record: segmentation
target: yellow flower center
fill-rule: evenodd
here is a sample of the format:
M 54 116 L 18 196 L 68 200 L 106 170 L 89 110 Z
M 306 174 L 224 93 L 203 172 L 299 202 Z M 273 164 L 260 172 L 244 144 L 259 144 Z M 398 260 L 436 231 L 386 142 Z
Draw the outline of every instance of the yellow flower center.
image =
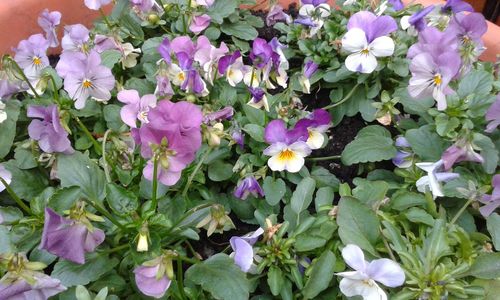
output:
M 361 53 L 365 55 L 368 55 L 369 54 L 369 50 L 370 49 L 366 48 L 362 50 L 361 49 Z
M 234 72 L 230 69 L 229 69 L 227 78 L 228 77 L 232 77 Z
M 442 78 L 440 74 L 436 74 L 433 78 L 433 80 L 434 84 L 438 86 L 441 85 L 442 81 Z
M 288 149 L 286 149 L 280 153 L 278 159 L 282 161 L 286 161 L 290 160 L 295 156 L 294 152 Z
M 82 82 L 82 86 L 85 88 L 91 88 L 93 86 L 91 81 L 87 79 L 86 79 Z
M 42 63 L 42 61 L 40 57 L 34 56 L 32 60 L 33 60 L 33 62 L 36 66 L 40 66 Z
M 178 79 L 181 81 L 184 81 L 185 80 L 185 76 L 184 72 L 180 72 L 178 75 Z
M 315 133 L 311 130 L 308 130 L 308 138 L 312 138 L 314 134 Z

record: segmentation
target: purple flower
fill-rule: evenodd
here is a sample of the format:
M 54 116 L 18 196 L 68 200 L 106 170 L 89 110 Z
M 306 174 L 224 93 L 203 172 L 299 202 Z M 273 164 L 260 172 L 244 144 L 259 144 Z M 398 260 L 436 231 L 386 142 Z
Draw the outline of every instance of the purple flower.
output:
M 110 99 L 111 95 L 110 91 L 114 88 L 115 82 L 114 76 L 108 67 L 101 65 L 101 56 L 95 51 L 91 51 L 87 57 L 83 60 L 78 59 L 76 56 L 72 56 L 69 64 L 73 66 L 72 70 L 68 73 L 66 75 L 64 82 L 64 88 L 68 93 L 71 98 L 75 100 L 75 108 L 80 109 L 84 108 L 86 100 L 90 97 L 97 101 L 106 101 Z
M 2 178 L 7 184 L 8 186 L 11 182 L 12 178 L 12 174 L 1 164 L 0 165 L 0 178 Z M 0 180 L 0 192 L 4 191 L 6 188 L 2 182 Z
M 184 53 L 189 57 L 193 57 L 196 50 L 196 46 L 193 42 L 189 36 L 180 36 L 175 38 L 171 41 L 170 46 L 173 52 L 177 55 L 179 55 L 179 53 Z
M 161 260 L 157 259 L 139 266 L 134 269 L 135 279 L 136 284 L 140 291 L 144 294 L 148 296 L 153 297 L 157 299 L 163 297 L 168 289 L 171 283 L 171 281 L 168 277 L 165 271 L 165 267 L 162 264 Z
M 62 126 L 57 105 L 44 106 L 30 105 L 27 110 L 27 116 L 31 118 L 35 118 L 30 124 L 28 128 L 28 132 L 31 139 L 38 141 L 40 148 L 47 153 L 62 153 L 69 154 L 74 152 L 69 139 L 68 138 L 68 133 Z
M 418 31 L 421 31 L 425 29 L 427 25 L 425 21 L 425 17 L 433 10 L 435 6 L 434 5 L 430 5 L 418 11 L 412 15 L 411 16 L 408 21 L 410 25 L 414 26 Z
M 276 4 L 271 7 L 266 17 L 266 24 L 268 27 L 272 26 L 278 22 L 283 21 L 287 22 L 285 23 L 290 23 L 292 19 L 289 15 L 285 13 L 283 8 L 280 4 Z
M 412 76 L 409 82 L 408 91 L 411 96 L 418 99 L 423 97 L 432 96 L 437 102 L 437 106 L 438 110 L 443 110 L 447 108 L 446 95 L 453 93 L 453 92 L 448 86 L 449 83 L 458 72 L 460 70 L 461 62 L 459 55 L 455 52 L 445 52 L 434 58 L 429 53 L 423 53 L 419 54 L 413 58 L 410 65 L 410 69 Z
M 0 298 L 6 300 L 24 299 L 37 300 L 45 300 L 68 289 L 61 284 L 60 280 L 52 278 L 51 277 L 40 272 L 30 271 L 32 272 L 24 272 L 23 275 L 31 279 L 29 282 L 21 276 L 13 282 L 10 279 L 9 273 L 3 278 L 0 281 Z
M 251 95 L 251 99 L 250 100 L 247 104 L 257 109 L 263 108 L 267 111 L 269 111 L 269 105 L 264 90 L 260 88 L 256 88 L 250 87 L 248 89 Z
M 486 128 L 485 132 L 492 133 L 500 124 L 500 93 L 497 97 L 496 101 L 490 106 L 486 113 L 485 117 L 486 121 L 490 121 Z
M 56 27 L 60 24 L 61 17 L 61 13 L 58 11 L 49 12 L 49 9 L 44 9 L 38 18 L 38 23 L 40 27 L 44 30 L 46 34 L 46 38 L 48 41 L 50 47 L 57 47 L 59 44 L 56 31 Z
M 314 63 L 314 61 L 310 60 L 308 60 L 305 64 L 303 70 L 303 74 L 299 79 L 299 84 L 301 85 L 303 93 L 309 94 L 310 92 L 310 82 L 309 80 L 315 72 L 316 72 L 318 68 L 318 64 Z
M 294 20 L 295 25 L 296 24 L 300 24 L 309 27 L 316 27 L 318 26 L 311 18 L 307 17 L 308 18 L 300 17 Z
M 111 3 L 112 0 L 85 0 L 84 2 L 87 7 L 92 10 L 98 10 L 103 6 L 108 4 Z
M 93 49 L 97 51 L 99 53 L 101 53 L 107 50 L 119 50 L 120 52 L 120 46 L 119 48 L 116 41 L 113 37 L 105 36 L 107 35 L 96 34 L 94 38 L 94 47 Z
M 201 6 L 208 7 L 212 6 L 215 1 L 216 0 L 195 0 L 195 2 L 196 4 Z
M 97 228 L 89 229 L 86 224 L 76 220 L 73 220 L 62 217 L 50 208 L 45 208 L 45 217 L 41 243 L 39 248 L 44 249 L 53 254 L 70 261 L 80 264 L 85 264 L 85 253 L 94 251 L 96 247 L 104 241 L 105 235 L 103 231 Z
M 444 164 L 444 170 L 450 170 L 454 164 L 460 162 L 464 161 L 468 161 L 480 163 L 484 163 L 484 158 L 479 154 L 475 152 L 471 144 L 467 142 L 462 141 L 458 141 L 447 149 L 442 155 L 442 159 Z
M 226 75 L 226 78 L 229 84 L 234 87 L 237 84 L 243 80 L 244 75 L 243 73 L 244 67 L 240 51 L 235 51 L 233 54 L 224 56 L 219 60 L 218 65 L 218 73 L 221 75 Z
M 488 217 L 494 210 L 500 206 L 500 174 L 498 174 L 492 177 L 492 186 L 493 190 L 491 194 L 492 195 L 483 195 L 482 199 L 478 200 L 482 203 L 486 205 L 482 207 L 479 210 L 481 214 L 485 217 Z
M 26 40 L 19 42 L 18 47 L 14 49 L 16 53 L 14 59 L 19 65 L 23 70 L 25 74 L 30 81 L 34 81 L 38 80 L 40 76 L 43 69 L 49 66 L 49 61 L 46 52 L 49 46 L 49 42 L 40 34 L 36 34 L 31 36 Z
M 203 119 L 203 123 L 208 124 L 215 121 L 218 122 L 224 120 L 229 120 L 233 117 L 234 113 L 234 108 L 230 106 L 227 106 L 220 110 L 215 112 L 204 115 Z
M 450 33 L 454 33 L 463 43 L 467 43 L 471 40 L 478 45 L 482 45 L 481 37 L 486 33 L 488 27 L 486 21 L 484 17 L 481 13 L 472 13 L 468 14 L 460 13 L 453 16 L 450 21 L 449 27 Z
M 437 58 L 442 54 L 446 52 L 458 52 L 458 41 L 455 34 L 450 34 L 450 31 L 447 30 L 443 32 L 434 27 L 427 27 L 419 33 L 418 42 L 412 45 L 408 50 L 407 57 L 412 58 L 419 54 L 424 52 L 429 53 L 432 57 Z
M 204 30 L 209 26 L 211 21 L 211 17 L 208 14 L 204 14 L 199 16 L 194 16 L 190 25 L 189 28 L 190 31 L 196 34 L 198 34 Z
M 391 4 L 395 11 L 398 11 L 403 9 L 404 7 L 404 5 L 401 0 L 388 0 L 388 3 Z
M 361 29 L 365 34 L 367 42 L 370 43 L 379 37 L 386 36 L 393 32 L 397 30 L 398 27 L 397 24 L 393 18 L 389 16 L 378 16 L 368 11 L 360 11 L 351 16 L 348 22 L 347 27 L 348 30 L 355 28 Z
M 199 63 L 203 70 L 203 77 L 207 80 L 213 85 L 213 80 L 215 80 L 217 73 L 215 70 L 218 66 L 220 59 L 230 51 L 224 42 L 221 42 L 220 47 L 218 48 L 212 45 L 206 36 L 202 36 L 198 37 L 197 42 L 196 51 L 194 55 L 194 60 Z
M 76 24 L 74 25 L 70 25 L 65 27 L 65 33 L 62 39 L 61 44 L 64 52 L 68 51 L 77 52 L 84 52 L 84 53 L 88 52 L 88 43 L 90 38 L 89 31 L 84 25 L 80 24 Z
M 252 48 L 252 49 L 249 56 L 254 65 L 260 68 L 264 67 L 269 61 L 271 58 L 274 52 L 272 48 L 267 42 L 267 41 L 261 38 L 256 38 L 253 43 Z
M 172 55 L 171 43 L 169 39 L 167 38 L 165 38 L 158 47 L 157 49 L 160 54 L 165 61 L 166 62 L 169 64 L 171 63 L 171 53 Z
M 308 133 L 308 137 L 306 142 L 310 149 L 318 149 L 322 147 L 324 143 L 325 139 L 324 134 L 331 126 L 331 115 L 326 110 L 320 109 L 316 109 L 307 117 L 298 121 L 295 126 L 295 129 L 298 129 L 302 131 L 305 129 Z
M 154 0 L 130 0 L 131 5 L 132 5 L 137 9 L 144 13 L 151 11 L 155 3 Z
M 133 128 L 137 128 L 136 124 L 136 120 L 138 120 L 142 123 L 149 123 L 148 114 L 150 109 L 155 107 L 157 100 L 155 95 L 150 94 L 140 97 L 138 92 L 135 90 L 123 90 L 118 93 L 117 98 L 119 101 L 126 104 L 122 107 L 120 112 L 122 121 L 126 124 Z
M 254 176 L 250 175 L 245 178 L 239 182 L 234 192 L 234 196 L 242 200 L 246 200 L 249 195 L 251 194 L 254 198 L 264 197 L 264 192 L 257 180 L 256 180 Z
M 412 159 L 413 153 L 411 150 L 411 146 L 408 142 L 405 137 L 401 136 L 400 135 L 397 139 L 396 137 L 395 146 L 396 146 L 398 150 L 396 154 L 392 159 L 393 164 L 399 168 L 409 168 L 412 164 Z
M 243 149 L 244 147 L 244 138 L 245 136 L 243 132 L 238 128 L 239 129 L 234 129 L 231 134 L 231 136 L 234 142 L 240 146 L 240 149 Z
M 456 14 L 457 13 L 465 11 L 470 12 L 474 12 L 473 8 L 470 4 L 465 1 L 461 0 L 447 0 L 446 3 L 441 9 L 442 12 L 448 12 L 450 11 Z
M 254 232 L 248 234 L 242 237 L 234 236 L 230 239 L 230 245 L 234 252 L 230 255 L 234 258 L 235 263 L 243 272 L 247 272 L 251 269 L 253 262 L 254 255 L 253 246 L 264 232 L 264 231 L 261 227 Z
M 11 81 L 11 80 L 7 78 L 5 79 L 0 79 L 0 100 L 9 98 L 14 94 L 20 91 L 21 91 L 21 89 L 20 84 L 17 84 Z M 0 120 L 2 119 L 0 116 Z M 1 120 L 0 123 L 2 122 Z
M 327 0 L 301 0 L 301 4 L 304 5 L 308 5 L 306 4 L 313 5 L 315 7 L 320 5 L 321 4 L 326 3 L 329 1 Z

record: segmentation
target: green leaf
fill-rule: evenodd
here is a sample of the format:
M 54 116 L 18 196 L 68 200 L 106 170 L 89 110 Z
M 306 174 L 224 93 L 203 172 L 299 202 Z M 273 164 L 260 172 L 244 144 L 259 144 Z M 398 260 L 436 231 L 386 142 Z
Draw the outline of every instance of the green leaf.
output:
M 314 166 L 312 169 L 310 176 L 315 180 L 318 187 L 330 187 L 334 189 L 334 190 L 338 190 L 340 182 L 336 176 L 331 173 L 326 169 L 324 167 L 318 166 Z
M 486 253 L 479 256 L 474 262 L 469 270 L 468 269 L 467 275 L 472 276 L 483 279 L 495 279 L 500 277 L 500 253 Z
M 365 204 L 370 206 L 385 199 L 387 191 L 388 191 L 389 187 L 388 183 L 384 181 L 372 181 L 360 178 L 354 178 L 353 183 L 357 186 L 352 191 L 353 196 Z
M 334 273 L 336 258 L 334 254 L 329 250 L 325 250 L 314 264 L 313 264 L 308 281 L 306 283 L 304 288 L 302 292 L 305 299 L 314 299 L 318 294 L 326 289 L 329 285 L 335 273 Z
M 229 179 L 233 174 L 233 167 L 231 164 L 218 160 L 208 166 L 208 177 L 213 181 L 223 181 Z
M 249 120 L 251 123 L 256 124 L 262 126 L 265 124 L 265 114 L 263 110 L 259 109 L 257 109 L 249 105 L 244 105 L 243 108 L 245 115 Z
M 139 203 L 137 196 L 133 192 L 113 183 L 108 183 L 106 187 L 107 194 L 106 197 L 107 202 L 111 208 L 114 212 L 120 215 L 127 215 L 137 210 Z
M 380 236 L 379 227 L 380 225 L 376 213 L 356 199 L 351 197 L 343 197 L 340 201 L 338 207 L 337 223 L 339 227 L 338 232 L 341 239 L 344 244 L 355 244 L 375 256 L 378 256 L 374 246 Z
M 424 196 L 421 194 L 412 192 L 408 192 L 405 190 L 401 190 L 392 195 L 390 204 L 392 208 L 399 211 L 403 211 L 411 207 L 418 206 L 423 206 L 427 203 Z
M 265 194 L 265 198 L 267 203 L 272 206 L 278 204 L 285 194 L 286 190 L 286 186 L 284 181 L 280 178 L 276 179 L 276 180 L 269 176 L 264 179 L 263 188 Z
M 315 208 L 316 212 L 320 212 L 319 211 L 322 206 L 327 206 L 332 205 L 334 198 L 334 190 L 330 187 L 323 187 L 319 188 L 316 194 L 315 201 Z
M 32 152 L 31 149 L 26 149 L 21 146 L 19 146 L 15 149 L 15 153 L 14 157 L 16 161 L 17 166 L 21 169 L 31 169 L 36 167 L 37 166 L 37 162 L 35 157 Z
M 294 212 L 299 215 L 300 213 L 308 208 L 312 201 L 313 195 L 315 188 L 316 184 L 314 179 L 310 178 L 304 178 L 297 186 L 297 187 L 293 193 L 291 199 L 291 207 Z
M 285 282 L 285 278 L 283 273 L 282 272 L 279 268 L 275 266 L 271 266 L 268 271 L 267 278 L 267 282 L 270 288 L 272 294 L 275 296 L 279 295 L 283 287 Z
M 61 213 L 66 210 L 68 210 L 72 207 L 75 202 L 79 200 L 81 193 L 80 187 L 76 186 L 71 186 L 73 187 L 68 187 L 57 190 L 48 200 L 48 206 L 53 209 L 57 212 Z
M 417 129 L 411 129 L 407 131 L 405 136 L 411 146 L 413 151 L 424 161 L 436 161 L 440 159 L 445 147 L 443 140 L 435 133 L 431 131 L 431 130 L 428 124 Z
M 492 240 L 494 246 L 497 251 L 500 250 L 500 216 L 496 213 L 494 213 L 487 217 L 487 228 L 489 233 L 490 233 Z
M 127 127 L 124 123 L 121 118 L 120 112 L 122 107 L 118 105 L 113 104 L 109 104 L 103 107 L 103 115 L 107 125 L 107 127 L 115 132 L 121 132 L 125 131 Z
M 12 180 L 10 186 L 15 193 L 21 198 L 28 201 L 37 196 L 47 187 L 48 181 L 46 177 L 37 170 L 39 169 L 22 170 L 18 168 L 14 160 L 10 160 L 2 165 L 10 172 L 12 176 Z
M 116 258 L 110 258 L 104 255 L 96 253 L 93 253 L 86 256 L 86 262 L 82 265 L 65 260 L 61 260 L 55 264 L 51 277 L 59 279 L 64 286 L 69 287 L 80 285 L 86 285 L 91 282 L 98 280 L 101 276 L 114 268 L 119 262 Z
M 218 0 L 213 2 L 215 3 L 208 9 L 207 13 L 211 18 L 212 22 L 214 22 L 218 24 L 222 24 L 223 23 L 223 19 L 234 13 L 236 9 L 238 6 L 238 1 L 236 0 Z
M 0 159 L 4 158 L 10 151 L 16 134 L 16 125 L 19 115 L 21 103 L 17 100 L 10 100 L 5 103 L 5 111 L 7 115 L 7 119 L 0 124 Z
M 119 62 L 122 57 L 122 55 L 120 51 L 116 50 L 107 50 L 101 53 L 101 64 L 109 68 L 112 68 L 115 64 Z
M 219 253 L 200 263 L 191 266 L 185 273 L 186 280 L 192 281 L 196 284 L 201 285 L 203 289 L 211 293 L 211 294 L 215 299 L 232 300 L 244 300 L 249 299 L 249 295 L 250 285 L 244 272 L 239 267 L 235 265 L 233 260 L 225 254 Z
M 364 127 L 359 133 L 354 140 L 346 146 L 341 155 L 341 160 L 345 165 L 349 165 L 366 162 L 375 162 L 390 159 L 394 157 L 397 151 L 393 144 L 393 142 L 389 132 L 381 126 L 375 125 Z
M 332 239 L 335 231 L 338 228 L 335 222 L 331 220 L 327 215 L 323 215 L 323 216 L 316 218 L 313 225 L 308 229 L 304 232 L 301 233 L 296 236 L 296 240 L 295 247 L 297 251 L 302 252 L 310 251 L 324 246 L 328 241 Z M 302 222 L 302 226 L 306 222 Z
M 261 126 L 254 124 L 246 124 L 243 128 L 244 131 L 249 134 L 252 138 L 258 142 L 264 142 L 264 128 Z
M 495 173 L 499 160 L 499 153 L 494 144 L 492 140 L 488 137 L 482 134 L 478 133 L 474 133 L 473 138 L 473 142 L 481 149 L 480 153 L 484 160 L 482 165 L 486 173 L 491 174 Z
M 421 223 L 425 224 L 429 226 L 433 226 L 434 224 L 434 219 L 431 215 L 421 208 L 420 208 L 415 207 L 411 208 L 407 211 L 404 214 L 409 221 L 416 223 Z
M 472 94 L 483 95 L 487 95 L 491 91 L 493 82 L 493 76 L 488 72 L 480 70 L 472 70 L 460 81 L 457 93 L 459 97 L 464 98 Z
M 120 23 L 120 28 L 125 29 L 127 33 L 128 32 L 129 32 L 132 38 L 138 40 L 144 40 L 144 33 L 141 26 L 141 22 L 135 14 L 135 13 L 131 11 L 127 14 L 123 14 L 119 19 Z
M 224 23 L 220 28 L 222 32 L 230 36 L 233 36 L 239 39 L 249 41 L 253 40 L 257 38 L 258 34 L 257 30 L 253 27 L 245 23 L 237 22 L 239 23 Z
M 58 155 L 58 176 L 61 182 L 61 186 L 64 187 L 79 186 L 83 196 L 90 200 L 96 201 L 102 201 L 105 197 L 105 185 L 106 181 L 104 173 L 97 164 L 90 160 L 89 157 L 79 152 L 76 152 L 70 155 L 66 155 L 62 154 Z

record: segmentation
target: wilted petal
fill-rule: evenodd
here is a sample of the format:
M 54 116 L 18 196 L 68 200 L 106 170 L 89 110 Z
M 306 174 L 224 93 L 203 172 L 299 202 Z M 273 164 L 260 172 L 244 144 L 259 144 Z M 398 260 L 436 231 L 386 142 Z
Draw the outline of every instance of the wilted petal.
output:
M 231 237 L 230 242 L 231 246 L 234 252 L 234 260 L 236 265 L 238 265 L 243 272 L 248 272 L 252 266 L 253 260 L 253 254 L 254 256 L 253 247 L 248 242 L 243 239 L 239 237 Z

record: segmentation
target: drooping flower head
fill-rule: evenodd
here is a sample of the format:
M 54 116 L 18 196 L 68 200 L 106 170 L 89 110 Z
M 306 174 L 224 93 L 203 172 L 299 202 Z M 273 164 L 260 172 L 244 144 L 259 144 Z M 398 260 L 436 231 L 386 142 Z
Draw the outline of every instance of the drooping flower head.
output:
M 239 182 L 234 192 L 234 196 L 239 199 L 246 200 L 249 195 L 253 195 L 254 198 L 264 197 L 264 192 L 260 185 L 256 179 L 253 175 L 251 175 L 244 178 L 244 179 Z
M 400 136 L 396 139 L 395 143 L 395 147 L 396 146 L 398 150 L 396 154 L 392 159 L 393 164 L 399 168 L 408 168 L 412 166 L 413 162 L 412 160 L 413 154 L 411 147 L 411 146 L 405 137 L 401 136 Z
M 427 22 L 426 24 L 425 18 L 429 13 L 433 11 L 435 6 L 434 5 L 430 5 L 418 11 L 412 15 L 410 17 L 408 20 L 409 24 L 415 27 L 419 32 L 426 28 L 427 26 Z
M 55 11 L 49 12 L 49 9 L 44 9 L 38 18 L 38 23 L 40 27 L 44 30 L 46 34 L 46 38 L 49 43 L 49 47 L 57 47 L 59 44 L 56 31 L 57 26 L 60 24 L 61 18 L 61 14 L 59 11 Z
M 486 113 L 485 118 L 489 123 L 488 124 L 485 131 L 489 133 L 493 132 L 500 124 L 500 94 L 498 94 L 496 100 L 489 108 Z
M 303 73 L 299 80 L 299 82 L 302 88 L 303 93 L 309 94 L 310 92 L 310 85 L 311 85 L 309 80 L 316 72 L 319 66 L 314 61 L 310 60 L 308 60 L 304 65 L 303 69 Z
M 65 27 L 65 32 L 61 42 L 61 45 L 63 49 L 63 52 L 71 51 L 72 52 L 80 52 L 87 53 L 89 49 L 90 32 L 84 25 L 80 24 L 70 25 Z
M 269 111 L 269 106 L 268 102 L 267 97 L 263 89 L 259 88 L 257 88 L 249 87 L 248 89 L 251 95 L 250 101 L 246 104 L 258 109 L 264 108 L 267 111 Z
M 430 189 L 434 199 L 438 197 L 444 196 L 444 194 L 440 182 L 445 182 L 459 177 L 459 174 L 455 173 L 443 172 L 439 172 L 444 164 L 443 160 L 440 160 L 434 163 L 430 162 L 423 162 L 417 163 L 414 165 L 428 173 L 424 176 L 417 180 L 416 184 L 417 188 L 420 192 L 425 192 Z
M 283 8 L 280 4 L 276 4 L 271 7 L 266 17 L 266 24 L 268 27 L 272 26 L 278 22 L 283 21 L 287 22 L 285 23 L 289 23 L 293 20 L 292 19 L 289 15 L 285 13 Z
M 76 220 L 65 218 L 58 214 L 50 208 L 46 207 L 45 212 L 44 228 L 39 249 L 44 249 L 53 254 L 70 261 L 80 264 L 85 264 L 85 253 L 94 251 L 96 247 L 104 241 L 105 237 L 104 232 L 100 229 L 93 227 L 88 220 Z
M 484 158 L 480 154 L 475 152 L 473 147 L 471 143 L 463 140 L 459 140 L 454 144 L 447 149 L 442 155 L 444 170 L 450 170 L 454 164 L 464 161 L 468 161 L 480 163 L 484 163 Z
M 482 199 L 479 200 L 481 203 L 486 204 L 479 209 L 479 210 L 481 214 L 485 217 L 487 217 L 492 213 L 500 206 L 500 174 L 498 174 L 492 177 L 492 193 L 489 195 L 483 195 Z
M 268 166 L 274 171 L 281 171 L 286 170 L 292 173 L 298 172 L 304 164 L 304 158 L 310 154 L 311 150 L 306 142 L 309 136 L 306 128 L 302 127 L 297 127 L 291 130 L 287 130 L 284 120 L 273 120 L 265 127 L 264 140 L 271 145 L 264 150 L 264 155 L 272 157 L 268 161 Z
M 153 8 L 155 4 L 155 1 L 153 0 L 130 0 L 131 5 L 136 9 L 144 13 L 150 12 Z
M 27 110 L 27 117 L 34 118 L 28 127 L 28 131 L 30 138 L 37 141 L 41 149 L 42 150 L 47 153 L 61 153 L 70 154 L 74 151 L 68 138 L 68 133 L 62 126 L 57 105 L 44 106 L 30 105 Z
M 300 1 L 302 5 L 314 5 L 312 6 L 316 7 L 320 5 L 328 2 L 328 0 L 302 0 Z
M 0 165 L 0 178 L 2 178 L 7 184 L 8 186 L 11 182 L 12 178 L 12 174 L 1 164 Z M 3 182 L 0 181 L 0 192 L 4 191 L 6 188 L 3 183 Z
M 218 73 L 221 75 L 225 75 L 228 82 L 233 87 L 243 80 L 245 67 L 242 59 L 240 51 L 235 51 L 233 54 L 224 56 L 219 60 L 218 67 Z
M 107 4 L 111 3 L 112 0 L 85 0 L 84 2 L 87 7 L 92 10 L 98 10 L 103 6 L 107 5 Z
M 474 12 L 473 8 L 470 4 L 463 0 L 447 0 L 445 4 L 441 9 L 441 12 L 445 13 L 450 12 L 457 13 L 466 11 L 469 12 Z
M 467 14 L 463 13 L 459 13 L 452 16 L 448 29 L 450 34 L 454 34 L 460 42 L 459 51 L 464 62 L 469 68 L 473 62 L 477 61 L 478 56 L 484 51 L 483 43 L 481 38 L 486 32 L 488 27 L 484 16 L 480 13 L 473 13 Z
M 127 104 L 122 107 L 120 112 L 122 121 L 126 124 L 133 128 L 136 128 L 136 121 L 138 120 L 142 123 L 149 123 L 148 114 L 150 109 L 155 107 L 157 100 L 155 95 L 150 94 L 140 97 L 138 92 L 135 90 L 123 90 L 118 93 L 117 98 L 120 102 Z
M 206 14 L 202 14 L 204 15 L 198 15 L 193 17 L 190 25 L 189 28 L 190 31 L 196 34 L 198 34 L 204 30 L 209 26 L 211 21 L 211 17 Z
M 237 236 L 233 236 L 230 240 L 230 245 L 234 252 L 230 255 L 234 260 L 236 265 L 244 272 L 249 272 L 253 264 L 254 258 L 254 251 L 253 246 L 264 232 L 263 228 L 258 228 L 257 230 L 246 235 L 241 237 Z
M 167 272 L 163 257 L 158 257 L 158 258 L 145 262 L 141 265 L 137 267 L 133 271 L 135 275 L 135 282 L 140 291 L 144 294 L 151 297 L 158 299 L 163 297 L 168 289 L 171 283 L 171 279 L 168 277 Z
M 23 40 L 19 42 L 18 46 L 14 49 L 16 53 L 14 59 L 23 70 L 28 79 L 32 82 L 37 81 L 41 75 L 41 71 L 45 68 L 49 66 L 49 61 L 46 52 L 49 46 L 49 42 L 44 38 L 42 34 L 37 34 L 30 36 L 27 40 Z
M 305 118 L 300 120 L 296 123 L 295 128 L 300 128 L 301 132 L 304 128 L 308 133 L 307 144 L 311 150 L 318 149 L 322 147 L 324 143 L 325 139 L 324 133 L 331 127 L 331 115 L 326 110 L 320 109 L 315 109 L 310 115 Z
M 347 265 L 356 271 L 350 271 L 338 273 L 336 275 L 343 277 L 339 284 L 340 291 L 347 297 L 360 296 L 365 300 L 387 299 L 387 296 L 377 283 L 378 282 L 388 287 L 397 287 L 403 285 L 405 281 L 405 274 L 402 268 L 395 262 L 386 258 L 378 259 L 369 262 L 365 260 L 362 250 L 357 245 L 349 244 L 342 249 L 342 255 Z
M 256 38 L 253 42 L 251 51 L 249 56 L 251 60 L 254 65 L 255 66 L 259 68 L 263 68 L 269 61 L 272 58 L 273 52 L 272 46 L 268 44 L 267 41 L 261 38 Z
M 233 117 L 234 113 L 234 108 L 230 106 L 228 106 L 215 112 L 209 113 L 204 115 L 203 119 L 203 123 L 208 124 L 209 124 L 213 122 L 219 122 L 225 120 L 229 120 Z
M 354 72 L 369 73 L 373 72 L 377 66 L 377 57 L 385 57 L 393 54 L 395 45 L 393 40 L 386 36 L 397 29 L 397 25 L 393 18 L 386 16 L 377 16 L 370 12 L 366 11 L 362 11 L 353 15 L 349 20 L 347 26 L 348 31 L 342 39 L 342 48 L 350 54 L 345 61 L 347 69 Z

